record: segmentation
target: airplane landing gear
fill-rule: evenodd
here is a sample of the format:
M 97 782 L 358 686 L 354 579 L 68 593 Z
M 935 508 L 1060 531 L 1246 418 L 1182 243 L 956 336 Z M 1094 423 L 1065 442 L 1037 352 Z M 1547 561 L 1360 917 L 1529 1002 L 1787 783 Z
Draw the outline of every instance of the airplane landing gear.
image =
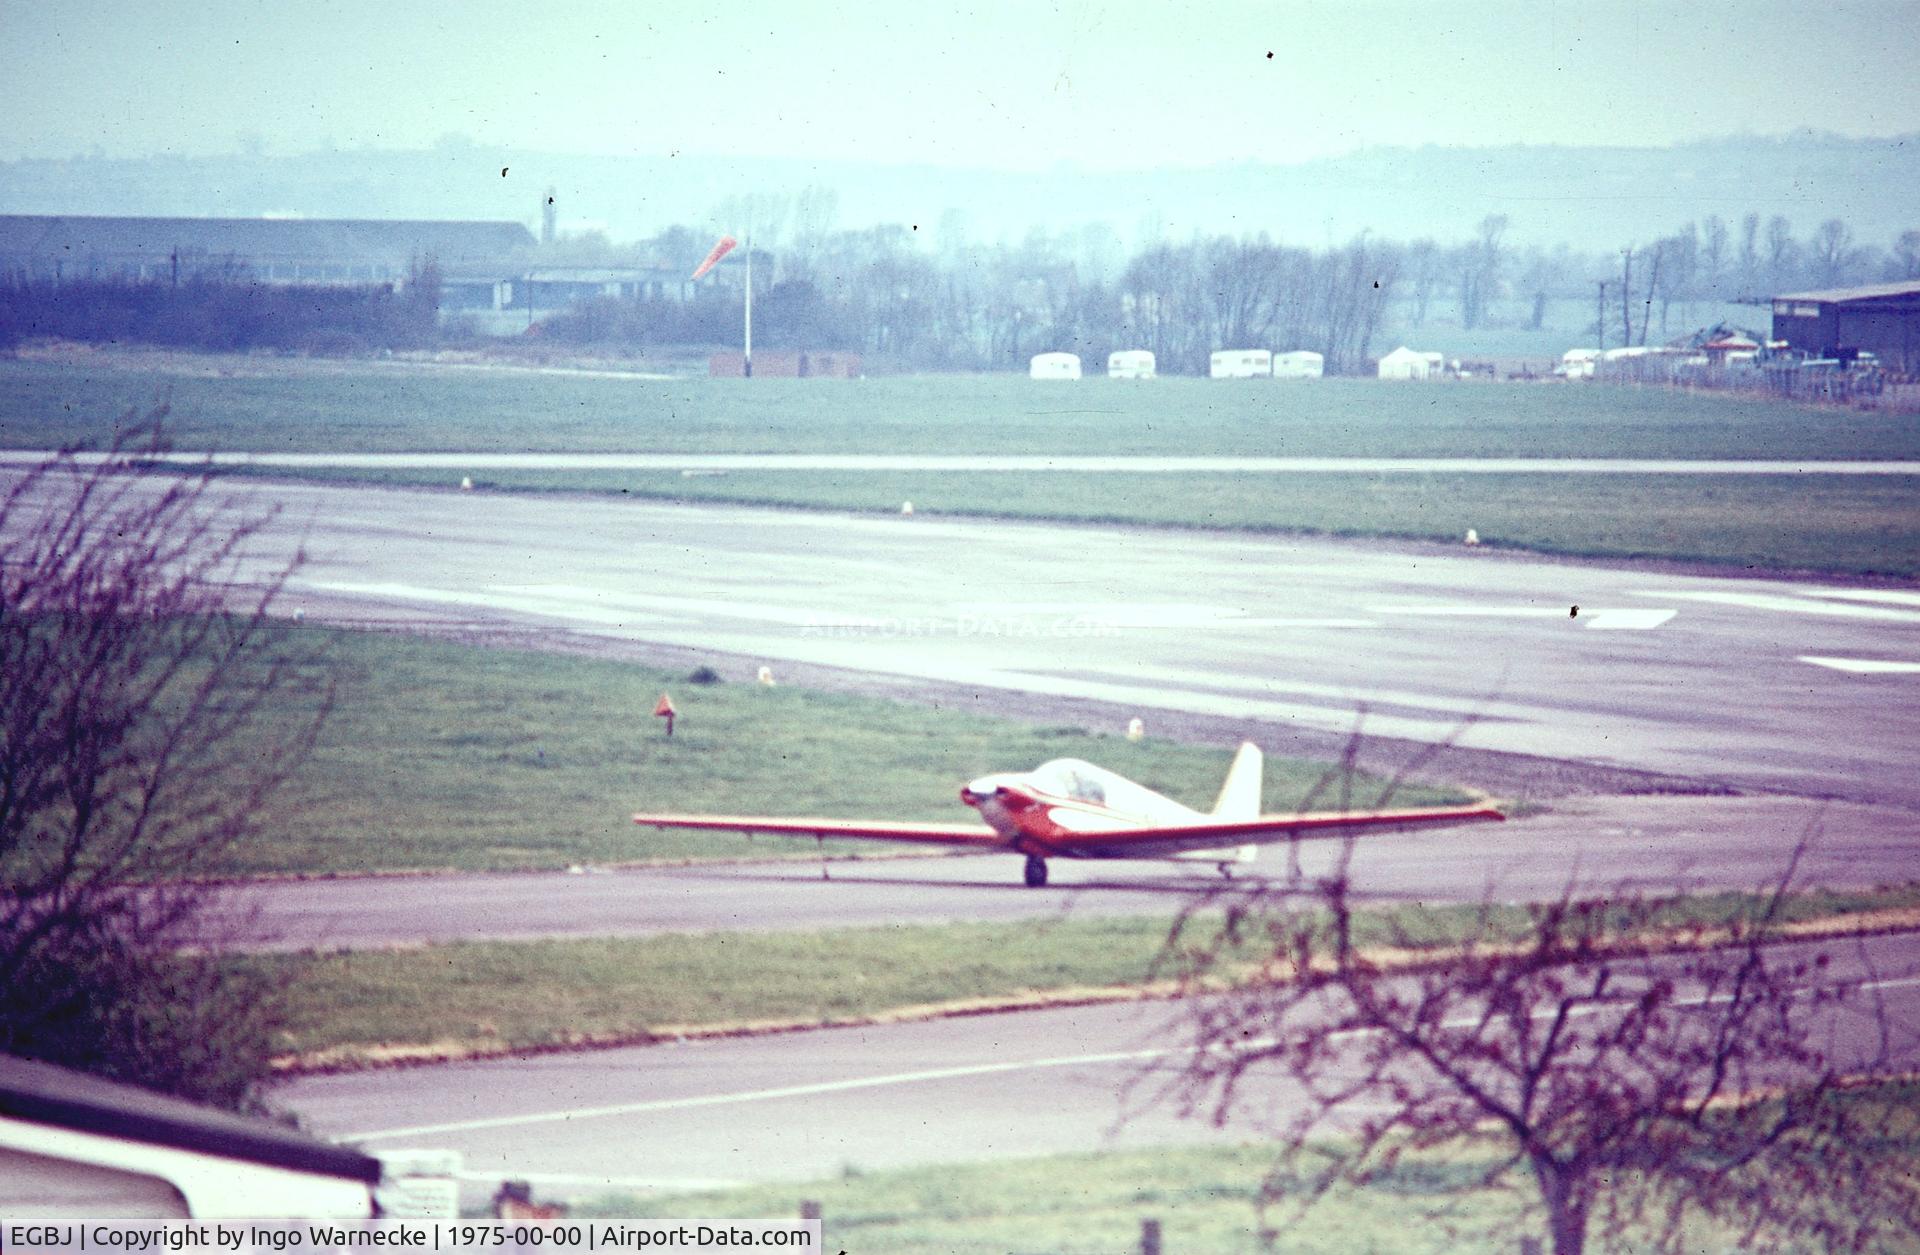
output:
M 1026 860 L 1024 875 L 1025 884 L 1031 888 L 1044 887 L 1048 881 L 1048 868 L 1045 859 L 1035 855 L 1029 855 Z

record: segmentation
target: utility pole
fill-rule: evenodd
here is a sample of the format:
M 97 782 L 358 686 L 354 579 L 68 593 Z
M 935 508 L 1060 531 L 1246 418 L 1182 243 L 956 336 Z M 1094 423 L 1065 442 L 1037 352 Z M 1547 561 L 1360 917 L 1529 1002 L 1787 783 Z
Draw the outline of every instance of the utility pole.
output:
M 1598 283 L 1598 291 L 1596 325 L 1599 350 L 1604 353 L 1606 297 L 1607 282 L 1601 279 Z
M 1631 246 L 1623 250 L 1622 310 L 1623 314 L 1623 347 L 1631 347 L 1633 342 L 1631 312 L 1632 289 L 1631 284 L 1631 268 L 1634 250 Z

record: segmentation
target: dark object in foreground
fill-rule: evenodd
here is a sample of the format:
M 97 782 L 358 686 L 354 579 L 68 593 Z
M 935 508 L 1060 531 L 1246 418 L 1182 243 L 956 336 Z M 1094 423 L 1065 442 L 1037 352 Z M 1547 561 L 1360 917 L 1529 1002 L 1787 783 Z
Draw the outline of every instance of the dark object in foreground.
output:
M 250 835 L 267 799 L 307 753 L 331 703 L 331 678 L 314 653 L 314 636 L 268 615 L 293 564 L 259 564 L 248 551 L 264 520 L 240 517 L 210 494 L 210 474 L 144 470 L 141 458 L 164 450 L 163 407 L 137 423 L 130 415 L 106 456 L 58 455 L 13 479 L 0 498 L 0 911 L 0 1051 L 40 1058 L 225 1106 L 242 1106 L 267 1072 L 274 999 L 259 979 L 179 950 L 215 891 L 201 879 Z
M 1920 1238 L 1920 1196 L 1884 1135 L 1888 1104 L 1856 1101 L 1844 1092 L 1856 1076 L 1888 1076 L 1911 1064 L 1910 1036 L 1897 1037 L 1867 962 L 1839 966 L 1826 948 L 1789 939 L 1779 924 L 1799 853 L 1758 909 L 1726 926 L 1693 925 L 1683 896 L 1554 902 L 1523 911 L 1483 905 L 1456 938 L 1415 937 L 1396 922 L 1381 935 L 1361 935 L 1346 865 L 1322 885 L 1290 887 L 1317 910 L 1256 893 L 1229 900 L 1219 941 L 1197 928 L 1177 928 L 1167 950 L 1183 968 L 1191 1050 L 1170 1094 L 1189 1113 L 1265 1116 L 1278 1132 L 1279 1158 L 1262 1191 L 1263 1205 L 1307 1208 L 1336 1185 L 1365 1186 L 1385 1179 L 1404 1156 L 1490 1135 L 1503 1150 L 1478 1187 L 1524 1190 L 1560 1255 L 1582 1252 L 1589 1235 L 1678 1251 L 1706 1225 L 1745 1246 L 1801 1242 L 1822 1250 L 1861 1250 Z M 1224 967 L 1250 955 L 1264 963 L 1257 978 L 1232 995 L 1211 994 Z M 1270 1112 L 1254 1103 L 1253 1092 L 1290 1096 Z

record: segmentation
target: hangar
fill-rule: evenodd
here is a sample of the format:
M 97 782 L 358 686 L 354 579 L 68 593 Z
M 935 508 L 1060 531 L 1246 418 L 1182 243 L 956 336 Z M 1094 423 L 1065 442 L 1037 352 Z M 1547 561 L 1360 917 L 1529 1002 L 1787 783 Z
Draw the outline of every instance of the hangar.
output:
M 1920 281 L 1908 280 L 1901 282 L 1784 294 L 1773 298 L 1773 339 L 1786 342 L 1786 347 L 1813 357 L 1851 361 L 1864 352 L 1872 353 L 1886 369 L 1904 374 L 1920 373 Z
M 402 284 L 418 260 L 432 256 L 446 272 L 478 267 L 516 271 L 535 244 L 531 233 L 520 223 L 443 221 L 148 218 L 0 215 L 0 275 L 9 281 L 124 280 L 186 280 L 197 276 L 242 277 L 261 284 Z

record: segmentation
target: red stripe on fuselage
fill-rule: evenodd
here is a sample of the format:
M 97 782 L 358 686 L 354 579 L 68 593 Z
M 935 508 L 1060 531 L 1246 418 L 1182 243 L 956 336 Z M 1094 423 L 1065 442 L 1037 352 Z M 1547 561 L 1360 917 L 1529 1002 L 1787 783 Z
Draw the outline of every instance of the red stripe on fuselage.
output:
M 1053 820 L 1052 811 L 1063 809 L 1118 822 L 1116 826 L 1123 830 L 1154 827 L 1152 821 L 1080 799 L 1059 797 L 1036 790 L 1002 786 L 1010 796 L 989 799 L 1003 809 L 1016 831 L 1011 840 L 1015 849 L 1022 853 L 1044 857 L 1069 854 L 1072 846 L 1098 843 L 1102 831 L 1070 829 Z

